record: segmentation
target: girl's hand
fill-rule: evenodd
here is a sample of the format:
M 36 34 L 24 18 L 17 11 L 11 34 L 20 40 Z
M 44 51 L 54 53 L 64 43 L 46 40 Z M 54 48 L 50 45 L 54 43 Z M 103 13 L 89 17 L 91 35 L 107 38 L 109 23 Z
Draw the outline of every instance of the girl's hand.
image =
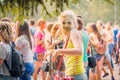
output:
M 60 43 L 60 40 L 55 40 L 53 43 L 53 45 L 56 45 Z
M 52 55 L 52 62 L 57 62 L 57 51 L 56 49 Z

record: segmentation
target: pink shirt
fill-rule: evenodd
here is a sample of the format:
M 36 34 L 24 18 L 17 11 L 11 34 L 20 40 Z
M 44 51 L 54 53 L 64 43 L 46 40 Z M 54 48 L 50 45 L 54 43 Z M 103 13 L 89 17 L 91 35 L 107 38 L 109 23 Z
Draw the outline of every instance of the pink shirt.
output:
M 38 54 L 42 53 L 43 55 L 45 52 L 45 47 L 43 45 L 39 44 L 35 44 L 34 51 Z M 40 40 L 44 40 L 45 36 L 44 35 L 41 31 L 37 30 L 34 35 L 35 42 L 38 37 Z

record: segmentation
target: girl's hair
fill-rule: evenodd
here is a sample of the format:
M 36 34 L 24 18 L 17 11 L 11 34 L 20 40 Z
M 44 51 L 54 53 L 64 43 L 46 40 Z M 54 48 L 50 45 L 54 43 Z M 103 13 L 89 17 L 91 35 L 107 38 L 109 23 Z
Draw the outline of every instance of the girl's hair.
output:
M 45 19 L 41 18 L 36 22 L 36 26 L 40 26 L 41 23 L 45 23 L 47 21 Z
M 96 24 L 92 23 L 91 22 L 91 26 L 93 31 L 98 37 L 99 41 L 102 40 L 102 37 L 97 28 Z
M 58 18 L 60 22 L 62 18 L 68 17 L 72 19 L 74 24 L 75 25 L 71 27 L 75 28 L 77 25 L 77 23 L 76 16 L 73 11 L 69 10 L 64 10 L 66 11 L 62 12 L 60 16 Z
M 29 26 L 27 22 L 25 20 L 23 26 L 21 23 L 18 27 L 17 25 L 18 29 L 17 36 L 18 37 L 22 35 L 26 35 L 28 39 L 30 46 L 31 50 L 32 48 L 32 44 L 30 32 Z
M 60 26 L 61 25 L 57 22 L 55 23 L 54 23 L 52 28 L 51 29 L 51 33 L 56 33 Z
M 111 30 L 112 28 L 112 23 L 108 22 L 107 22 L 105 26 L 106 29 Z
M 53 23 L 49 22 L 49 24 L 48 22 L 46 28 L 48 32 L 50 32 L 53 26 Z
M 77 20 L 78 27 L 76 28 L 79 30 L 81 30 L 83 27 L 84 22 L 83 19 L 78 17 Z
M 0 35 L 2 39 L 2 41 L 9 44 L 12 40 L 13 39 L 12 34 L 12 28 L 10 23 L 5 21 L 3 23 L 1 20 L 0 25 Z

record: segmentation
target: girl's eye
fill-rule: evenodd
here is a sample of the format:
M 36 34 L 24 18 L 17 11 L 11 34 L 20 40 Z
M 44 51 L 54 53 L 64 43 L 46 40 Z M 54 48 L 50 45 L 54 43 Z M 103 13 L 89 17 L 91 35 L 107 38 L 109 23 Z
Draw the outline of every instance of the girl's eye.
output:
M 69 26 L 71 23 L 72 22 L 68 22 Z
M 65 25 L 65 22 L 62 22 L 63 25 Z

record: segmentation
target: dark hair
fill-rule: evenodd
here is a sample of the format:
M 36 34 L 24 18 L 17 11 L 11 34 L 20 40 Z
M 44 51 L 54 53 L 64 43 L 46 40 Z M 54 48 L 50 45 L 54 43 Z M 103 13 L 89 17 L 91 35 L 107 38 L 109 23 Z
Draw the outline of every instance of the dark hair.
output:
M 30 25 L 34 25 L 35 24 L 35 20 L 34 19 L 30 19 L 29 21 Z
M 79 15 L 76 17 L 81 18 L 83 17 Z
M 32 48 L 32 44 L 30 32 L 29 26 L 27 22 L 28 21 L 24 21 L 24 22 L 23 26 L 21 23 L 20 26 L 16 26 L 18 27 L 18 31 L 17 36 L 18 37 L 22 35 L 26 35 L 28 39 L 30 46 L 31 50 Z
M 98 30 L 96 24 L 92 23 L 94 24 L 91 24 L 91 26 L 93 30 L 94 33 L 95 31 L 95 33 L 98 37 L 99 41 L 102 40 L 101 37 L 101 35 Z
M 77 18 L 78 27 L 76 28 L 79 30 L 81 30 L 83 27 L 84 22 L 83 21 L 81 18 Z

